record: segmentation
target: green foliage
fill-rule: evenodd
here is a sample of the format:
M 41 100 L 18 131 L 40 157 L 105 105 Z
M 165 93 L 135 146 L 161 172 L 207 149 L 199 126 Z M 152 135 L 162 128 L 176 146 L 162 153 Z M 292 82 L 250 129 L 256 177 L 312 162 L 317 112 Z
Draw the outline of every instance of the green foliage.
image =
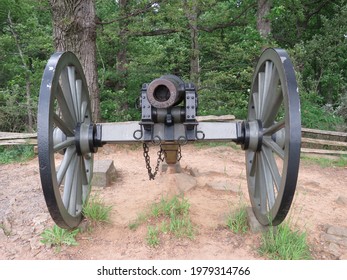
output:
M 338 116 L 331 108 L 327 108 L 323 106 L 324 102 L 322 97 L 315 93 L 304 93 L 300 95 L 301 101 L 301 108 L 302 126 L 308 128 L 318 129 L 325 130 L 337 130 L 337 128 L 343 125 L 343 121 L 342 117 Z
M 247 232 L 249 228 L 247 218 L 247 214 L 246 207 L 244 206 L 242 206 L 234 212 L 230 213 L 227 217 L 227 227 L 233 232 L 237 234 L 243 234 Z
M 108 223 L 110 220 L 109 216 L 111 209 L 112 211 L 112 206 L 106 206 L 102 200 L 98 195 L 95 195 L 90 197 L 83 207 L 83 215 L 88 219 L 94 223 L 100 223 L 98 222 L 104 223 Z
M 147 235 L 146 240 L 148 245 L 152 247 L 154 247 L 158 246 L 160 242 L 159 237 L 159 231 L 158 227 L 148 226 L 147 229 Z
M 78 245 L 78 244 L 75 238 L 78 233 L 79 233 L 79 229 L 76 229 L 71 231 L 64 229 L 61 228 L 56 225 L 55 225 L 50 229 L 46 229 L 41 235 L 42 239 L 40 240 L 42 243 L 47 245 L 56 247 L 56 250 L 59 251 L 61 247 L 61 246 L 65 245 L 70 246 L 74 246 Z
M 346 167 L 347 165 L 347 157 L 345 156 L 340 156 L 339 158 L 335 159 L 322 158 L 305 156 L 305 155 L 301 157 L 306 163 L 311 164 L 319 165 L 319 166 L 324 168 L 331 167 Z
M 160 202 L 151 205 L 148 213 L 142 213 L 138 215 L 137 219 L 129 224 L 129 229 L 135 230 L 142 224 L 148 222 L 146 240 L 149 245 L 154 247 L 160 244 L 160 235 L 163 234 L 170 233 L 179 238 L 185 237 L 193 239 L 195 230 L 189 216 L 189 211 L 190 205 L 187 200 L 182 197 L 176 196 L 169 200 L 162 198 Z
M 257 16 L 257 6 L 255 1 L 219 1 L 215 0 L 197 1 L 161 1 L 157 4 L 148 5 L 148 1 L 127 1 L 124 7 L 120 7 L 120 1 L 106 0 L 96 0 L 97 20 L 105 24 L 98 25 L 97 36 L 97 53 L 102 119 L 109 122 L 135 120 L 140 120 L 140 111 L 135 108 L 142 84 L 147 83 L 164 74 L 172 73 L 182 77 L 186 82 L 191 79 L 191 59 L 194 54 L 199 56 L 199 77 L 194 77 L 197 81 L 199 100 L 198 115 L 210 115 L 234 114 L 239 119 L 246 118 L 250 87 L 254 67 L 262 49 L 268 45 L 287 49 L 295 63 L 299 82 L 303 108 L 303 126 L 323 129 L 335 127 L 347 122 L 347 46 L 346 42 L 347 4 L 342 0 L 324 2 L 304 0 L 273 0 L 270 14 L 266 17 L 271 21 L 272 31 L 270 37 L 265 39 L 260 36 L 256 26 Z M 49 57 L 54 51 L 52 41 L 52 22 L 49 1 L 37 0 L 1 0 L 0 8 L 0 131 L 28 131 L 28 108 L 36 116 L 38 95 L 43 69 Z M 193 50 L 192 32 L 189 28 L 193 20 L 195 5 L 198 11 L 196 20 L 198 36 L 198 46 Z M 30 83 L 31 96 L 28 101 L 25 91 Z M 328 104 L 332 109 L 328 114 L 323 109 Z M 11 28 L 8 21 L 9 14 L 14 22 Z M 22 49 L 24 61 L 19 55 L 18 46 Z M 17 44 L 11 29 L 17 34 Z M 34 128 L 37 121 L 34 116 Z
M 312 258 L 307 241 L 306 233 L 291 229 L 288 223 L 283 223 L 276 227 L 270 227 L 268 231 L 263 234 L 262 237 L 261 245 L 259 249 L 260 254 L 265 256 L 271 259 L 278 260 L 308 260 Z
M 21 162 L 29 160 L 33 158 L 34 158 L 35 154 L 34 153 L 33 146 L 29 145 L 19 145 L 17 146 L 0 146 L 0 164 L 6 164 L 16 162 Z

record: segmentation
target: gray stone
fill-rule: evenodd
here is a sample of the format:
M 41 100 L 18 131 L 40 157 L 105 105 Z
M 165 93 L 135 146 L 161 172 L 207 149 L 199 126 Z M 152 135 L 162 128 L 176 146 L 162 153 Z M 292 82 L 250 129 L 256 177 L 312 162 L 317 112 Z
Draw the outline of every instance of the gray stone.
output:
M 347 239 L 347 228 L 339 227 L 335 226 L 331 226 L 327 229 L 327 233 L 330 234 L 342 237 L 346 237 Z
M 233 192 L 234 193 L 238 193 L 240 192 L 240 188 L 237 186 L 232 185 L 231 183 L 225 180 L 215 180 L 206 183 L 206 186 L 216 190 L 229 191 Z
M 201 175 L 198 169 L 196 168 L 191 168 L 189 171 L 190 175 L 194 177 L 199 177 Z
M 267 231 L 271 228 L 270 227 L 260 224 L 255 215 L 252 208 L 251 207 L 247 207 L 246 212 L 247 210 L 247 217 L 249 226 L 252 233 L 266 232 Z
M 327 249 L 327 252 L 338 258 L 342 255 L 342 251 L 340 247 L 336 244 L 334 243 L 330 243 Z
M 193 188 L 196 187 L 197 183 L 196 179 L 193 177 L 187 174 L 182 173 L 180 174 L 174 174 L 174 180 L 179 191 L 183 192 L 183 193 L 188 191 Z
M 347 206 L 347 197 L 341 196 L 339 196 L 336 200 L 335 202 L 340 205 L 345 206 Z
M 107 187 L 113 181 L 116 179 L 116 170 L 114 166 L 113 160 L 101 160 L 97 161 L 94 161 L 94 166 L 92 184 L 94 186 L 103 187 Z
M 347 238 L 345 238 L 338 236 L 330 234 L 322 233 L 321 238 L 322 236 L 322 239 L 328 242 L 334 243 L 340 245 L 347 247 Z

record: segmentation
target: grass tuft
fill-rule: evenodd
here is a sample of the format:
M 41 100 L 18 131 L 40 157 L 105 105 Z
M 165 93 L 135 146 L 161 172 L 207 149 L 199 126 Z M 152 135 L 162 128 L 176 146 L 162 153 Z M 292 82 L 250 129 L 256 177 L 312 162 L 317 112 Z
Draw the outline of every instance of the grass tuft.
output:
M 227 227 L 233 232 L 237 234 L 243 234 L 247 232 L 249 228 L 247 219 L 247 215 L 246 206 L 241 206 L 239 209 L 234 212 L 229 214 L 227 217 Z
M 195 230 L 189 216 L 189 211 L 190 205 L 186 199 L 182 197 L 176 196 L 169 200 L 162 198 L 159 203 L 155 203 L 150 206 L 148 213 L 144 214 L 144 213 L 139 214 L 135 221 L 131 222 L 129 225 L 129 229 L 136 230 L 142 223 L 148 222 L 146 239 L 148 245 L 154 247 L 159 245 L 160 234 L 172 234 L 178 238 L 185 237 L 193 239 Z
M 106 206 L 102 200 L 98 195 L 93 195 L 95 196 L 90 197 L 87 203 L 84 205 L 83 210 L 83 215 L 93 223 L 93 224 L 98 223 L 109 223 L 110 221 L 109 215 L 111 210 L 112 210 L 112 206 Z
M 307 240 L 306 232 L 292 231 L 288 223 L 282 223 L 275 229 L 271 226 L 268 232 L 263 233 L 261 243 L 259 250 L 260 254 L 274 260 L 307 260 L 312 259 Z

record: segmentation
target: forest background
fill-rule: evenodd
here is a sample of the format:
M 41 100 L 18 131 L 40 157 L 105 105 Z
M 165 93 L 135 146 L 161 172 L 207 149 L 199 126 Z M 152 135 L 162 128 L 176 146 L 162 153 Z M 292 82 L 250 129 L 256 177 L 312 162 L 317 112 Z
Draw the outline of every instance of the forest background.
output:
M 79 18 L 83 13 L 83 7 L 76 13 L 77 7 L 88 3 L 96 15 L 88 20 L 95 30 L 90 39 L 95 41 L 95 63 L 97 82 L 91 94 L 97 102 L 94 119 L 105 122 L 139 120 L 140 112 L 136 107 L 141 85 L 165 74 L 172 73 L 196 84 L 199 96 L 199 115 L 214 115 L 233 114 L 239 119 L 246 118 L 249 93 L 254 67 L 263 49 L 267 47 L 279 47 L 287 50 L 294 64 L 299 85 L 303 127 L 345 131 L 347 126 L 347 4 L 345 0 L 316 1 L 312 0 L 187 0 L 179 1 L 157 0 L 75 0 L 0 0 L 0 131 L 14 132 L 35 131 L 37 107 L 40 84 L 45 64 L 56 48 L 54 29 L 58 25 L 63 26 L 66 33 L 75 31 Z M 54 10 L 59 5 L 67 5 L 73 11 L 56 17 Z

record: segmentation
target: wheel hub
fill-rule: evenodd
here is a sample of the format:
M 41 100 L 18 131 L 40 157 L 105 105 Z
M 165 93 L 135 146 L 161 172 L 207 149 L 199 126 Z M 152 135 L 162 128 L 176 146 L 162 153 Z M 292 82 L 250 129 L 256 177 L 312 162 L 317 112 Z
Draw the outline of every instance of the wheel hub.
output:
M 98 147 L 102 147 L 101 138 L 101 126 L 93 123 L 78 123 L 75 130 L 75 139 L 76 151 L 78 155 L 85 155 L 89 153 L 96 153 L 98 149 Z
M 242 129 L 244 133 L 244 142 L 242 146 L 243 151 L 244 150 L 251 150 L 255 152 L 261 150 L 263 137 L 263 129 L 262 122 L 259 120 L 255 120 L 253 121 L 244 121 L 242 125 Z

